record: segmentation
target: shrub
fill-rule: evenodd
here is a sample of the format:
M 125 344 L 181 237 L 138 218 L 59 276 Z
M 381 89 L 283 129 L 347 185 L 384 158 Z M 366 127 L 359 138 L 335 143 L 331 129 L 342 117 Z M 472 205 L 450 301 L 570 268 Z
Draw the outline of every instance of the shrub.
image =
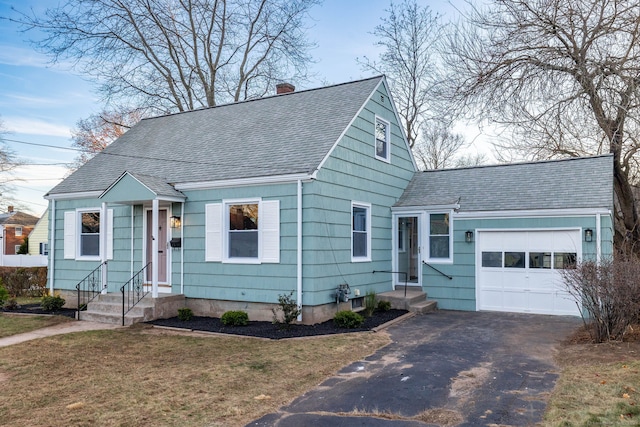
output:
M 193 317 L 193 313 L 191 309 L 186 307 L 182 308 L 178 308 L 178 316 L 179 320 L 184 321 L 188 321 L 192 319 Z
M 339 311 L 334 317 L 334 322 L 337 327 L 342 328 L 352 329 L 361 326 L 364 322 L 364 317 L 357 313 L 347 310 Z
M 64 306 L 65 302 L 63 298 L 58 295 L 54 296 L 44 296 L 41 301 L 41 306 L 43 310 L 48 311 L 55 312 L 60 310 Z
M 376 305 L 376 295 L 375 291 L 367 291 L 365 298 L 364 296 L 365 307 L 363 311 L 366 317 L 370 317 L 373 313 L 375 311 Z
M 20 306 L 15 298 L 11 298 L 4 304 L 4 308 L 11 311 L 16 310 L 20 308 Z
M 2 284 L 1 280 L 0 282 L 0 306 L 1 308 L 4 304 L 9 298 L 9 294 Z
M 382 300 L 380 300 L 379 302 L 378 300 L 377 309 L 380 311 L 389 311 L 391 308 L 391 302 Z
M 279 294 L 278 299 L 279 308 L 272 308 L 273 316 L 273 324 L 283 324 L 287 326 L 291 324 L 300 314 L 301 310 L 298 306 L 296 301 L 292 299 L 293 291 L 288 294 Z M 279 320 L 278 311 L 282 311 L 282 321 Z
M 573 268 L 565 269 L 561 272 L 564 285 L 568 292 L 582 310 L 581 314 L 584 322 L 593 340 L 598 343 L 613 340 L 622 340 L 630 325 L 636 322 L 640 308 L 640 285 L 637 280 L 640 275 L 640 260 L 634 256 L 619 255 L 615 260 L 602 260 L 599 264 L 593 261 L 586 261 L 579 263 Z
M 222 315 L 221 320 L 222 323 L 227 326 L 246 326 L 249 320 L 247 312 L 242 311 L 227 311 Z
M 40 297 L 46 294 L 47 284 L 47 267 L 0 267 L 0 280 L 11 296 L 16 297 Z

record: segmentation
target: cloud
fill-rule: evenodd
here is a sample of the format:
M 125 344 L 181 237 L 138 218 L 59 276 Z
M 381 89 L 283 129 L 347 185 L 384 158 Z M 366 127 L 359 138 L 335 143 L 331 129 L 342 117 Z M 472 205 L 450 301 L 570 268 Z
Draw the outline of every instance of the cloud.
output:
M 50 64 L 47 57 L 34 51 L 35 50 L 4 44 L 0 44 L 0 64 L 3 64 L 13 66 L 26 66 L 42 68 L 47 68 Z
M 6 128 L 11 132 L 22 134 L 36 135 L 55 136 L 69 138 L 71 137 L 70 129 L 68 126 L 49 123 L 38 120 L 12 117 L 4 117 L 3 120 Z

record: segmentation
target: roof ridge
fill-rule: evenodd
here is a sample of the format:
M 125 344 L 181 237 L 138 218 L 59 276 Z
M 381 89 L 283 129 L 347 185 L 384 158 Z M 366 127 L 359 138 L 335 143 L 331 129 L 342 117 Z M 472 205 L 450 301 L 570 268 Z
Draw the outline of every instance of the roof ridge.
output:
M 592 159 L 608 157 L 612 157 L 614 154 L 609 153 L 597 155 L 576 157 L 572 157 L 556 159 L 549 159 L 534 161 L 526 161 L 507 163 L 503 163 L 486 165 L 468 166 L 455 168 L 431 169 L 425 170 L 420 172 L 427 173 L 432 173 L 448 171 L 454 171 L 476 169 L 506 167 L 528 165 L 532 165 L 550 163 L 554 163 L 571 161 Z
M 226 103 L 208 107 L 203 107 L 192 110 L 182 111 L 173 113 L 163 114 L 156 116 L 144 118 L 140 121 L 150 120 L 180 115 L 190 113 L 215 109 L 254 102 L 266 100 L 280 97 L 297 95 L 310 92 L 333 88 L 341 86 L 350 85 L 376 79 L 381 79 L 385 76 L 381 74 L 379 75 L 367 78 L 363 78 L 358 80 L 339 83 L 318 87 L 280 94 L 274 94 L 257 98 L 246 99 L 244 100 Z

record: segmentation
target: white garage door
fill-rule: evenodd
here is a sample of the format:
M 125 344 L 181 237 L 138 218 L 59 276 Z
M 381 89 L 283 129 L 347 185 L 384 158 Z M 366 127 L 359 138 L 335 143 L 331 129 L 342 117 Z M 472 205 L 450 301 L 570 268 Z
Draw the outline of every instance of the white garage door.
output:
M 477 304 L 479 310 L 518 312 L 561 315 L 580 315 L 578 307 L 564 289 L 560 275 L 561 270 L 581 258 L 581 230 L 554 230 L 552 231 L 481 231 L 477 232 L 478 250 L 476 263 L 477 267 Z

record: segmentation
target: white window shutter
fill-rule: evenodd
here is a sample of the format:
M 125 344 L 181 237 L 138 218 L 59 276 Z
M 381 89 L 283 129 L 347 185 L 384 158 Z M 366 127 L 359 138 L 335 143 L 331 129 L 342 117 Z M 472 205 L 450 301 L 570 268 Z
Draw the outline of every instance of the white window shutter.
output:
M 106 236 L 107 240 L 107 259 L 112 261 L 113 257 L 113 209 L 107 209 L 107 232 Z
M 64 240 L 63 244 L 64 248 L 64 259 L 75 259 L 76 255 L 76 211 L 68 211 L 64 213 L 64 232 L 63 230 Z
M 279 200 L 273 200 L 271 201 L 261 201 L 261 210 L 259 218 L 259 226 L 261 230 L 262 244 L 262 257 L 261 261 L 265 263 L 280 263 L 280 215 Z
M 218 203 L 214 204 L 207 204 L 205 207 L 205 261 L 222 261 L 222 204 Z

